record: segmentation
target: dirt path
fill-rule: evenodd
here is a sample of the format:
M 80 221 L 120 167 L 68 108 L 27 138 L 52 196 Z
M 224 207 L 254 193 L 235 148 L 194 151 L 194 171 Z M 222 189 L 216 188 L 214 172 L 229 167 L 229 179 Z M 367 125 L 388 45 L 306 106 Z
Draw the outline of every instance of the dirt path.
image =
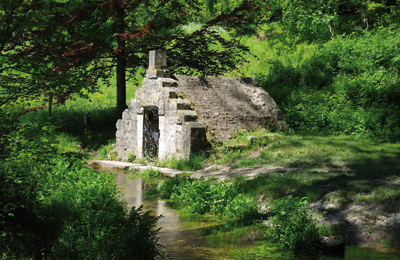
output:
M 232 178 L 242 176 L 251 178 L 259 174 L 266 174 L 279 171 L 282 172 L 287 172 L 296 170 L 300 170 L 298 168 L 276 167 L 255 168 L 249 169 L 231 169 L 227 166 L 213 165 L 215 166 L 210 166 L 196 172 L 191 175 L 191 177 L 198 178 L 203 177 L 207 178 L 209 177 L 221 179 L 228 180 Z

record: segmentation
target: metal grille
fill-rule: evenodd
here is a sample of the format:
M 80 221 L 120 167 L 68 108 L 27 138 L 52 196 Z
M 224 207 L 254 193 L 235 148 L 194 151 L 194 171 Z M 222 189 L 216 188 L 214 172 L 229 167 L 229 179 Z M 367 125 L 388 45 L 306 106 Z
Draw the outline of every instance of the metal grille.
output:
M 144 108 L 144 112 L 143 137 L 143 153 L 144 157 L 154 158 L 158 156 L 159 137 L 160 135 L 159 126 L 159 122 L 158 109 L 148 108 Z

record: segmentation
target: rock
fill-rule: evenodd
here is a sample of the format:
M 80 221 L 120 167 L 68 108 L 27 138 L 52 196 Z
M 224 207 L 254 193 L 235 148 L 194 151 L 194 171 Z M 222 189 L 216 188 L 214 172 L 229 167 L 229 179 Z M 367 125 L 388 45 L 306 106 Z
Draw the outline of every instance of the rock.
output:
M 270 112 L 272 112 L 272 114 L 276 121 L 280 121 L 283 120 L 282 114 L 280 109 L 274 109 Z

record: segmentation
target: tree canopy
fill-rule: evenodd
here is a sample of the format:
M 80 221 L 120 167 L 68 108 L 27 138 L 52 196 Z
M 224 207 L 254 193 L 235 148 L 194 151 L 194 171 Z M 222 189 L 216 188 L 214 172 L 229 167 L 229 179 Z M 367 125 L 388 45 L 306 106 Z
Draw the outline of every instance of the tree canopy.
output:
M 225 5 L 222 1 L 186 0 L 157 0 L 153 1 L 133 0 L 74 1 L 52 0 L 4 0 L 0 5 L 1 38 L 0 42 L 2 67 L 1 72 L 1 105 L 12 99 L 36 97 L 45 94 L 55 94 L 61 103 L 72 93 L 84 94 L 96 91 L 96 83 L 102 78 L 106 84 L 111 85 L 110 79 L 117 68 L 117 89 L 124 90 L 126 78 L 125 71 L 130 78 L 138 69 L 147 66 L 147 55 L 149 50 L 160 49 L 167 50 L 169 54 L 170 67 L 177 73 L 216 75 L 223 73 L 241 63 L 248 48 L 240 43 L 239 35 L 255 31 L 257 25 L 267 14 L 269 6 L 262 1 L 233 1 Z M 201 23 L 200 27 L 189 33 L 184 30 L 184 25 L 190 25 L 193 21 Z M 118 92 L 118 107 L 125 107 L 124 92 Z M 216 26 L 223 28 L 225 35 L 218 31 Z

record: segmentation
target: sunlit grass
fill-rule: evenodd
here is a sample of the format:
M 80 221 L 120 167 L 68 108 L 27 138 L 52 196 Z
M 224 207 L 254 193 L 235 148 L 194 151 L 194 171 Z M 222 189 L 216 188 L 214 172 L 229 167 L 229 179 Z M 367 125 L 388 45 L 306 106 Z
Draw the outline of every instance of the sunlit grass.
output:
M 99 92 L 89 94 L 89 99 L 80 98 L 74 95 L 66 101 L 65 105 L 60 106 L 54 105 L 52 111 L 52 117 L 48 117 L 47 106 L 42 110 L 38 110 L 26 113 L 19 118 L 22 123 L 31 122 L 37 124 L 39 128 L 48 124 L 56 128 L 57 134 L 48 137 L 57 144 L 59 153 L 70 152 L 85 152 L 94 151 L 98 149 L 109 149 L 102 147 L 115 141 L 115 123 L 121 116 L 116 109 L 116 90 L 115 86 L 108 87 L 100 81 L 99 84 Z M 4 110 L 23 112 L 30 108 L 42 105 L 43 98 L 41 99 L 33 100 L 28 106 L 27 103 L 11 103 L 1 108 Z M 141 75 L 137 75 L 136 79 L 127 82 L 127 98 L 126 103 L 128 104 L 130 99 L 134 98 L 136 89 L 138 88 L 138 82 Z M 116 155 L 112 152 L 104 155 L 100 153 L 100 157 L 116 159 Z M 84 114 L 89 112 L 89 125 L 84 125 Z
M 166 167 L 180 170 L 185 171 L 192 171 L 199 170 L 204 168 L 206 158 L 206 154 L 205 153 L 202 153 L 198 154 L 191 154 L 189 159 L 180 158 L 178 159 L 174 157 L 170 158 L 172 159 L 165 158 L 161 160 L 155 162 L 156 165 L 162 167 Z

